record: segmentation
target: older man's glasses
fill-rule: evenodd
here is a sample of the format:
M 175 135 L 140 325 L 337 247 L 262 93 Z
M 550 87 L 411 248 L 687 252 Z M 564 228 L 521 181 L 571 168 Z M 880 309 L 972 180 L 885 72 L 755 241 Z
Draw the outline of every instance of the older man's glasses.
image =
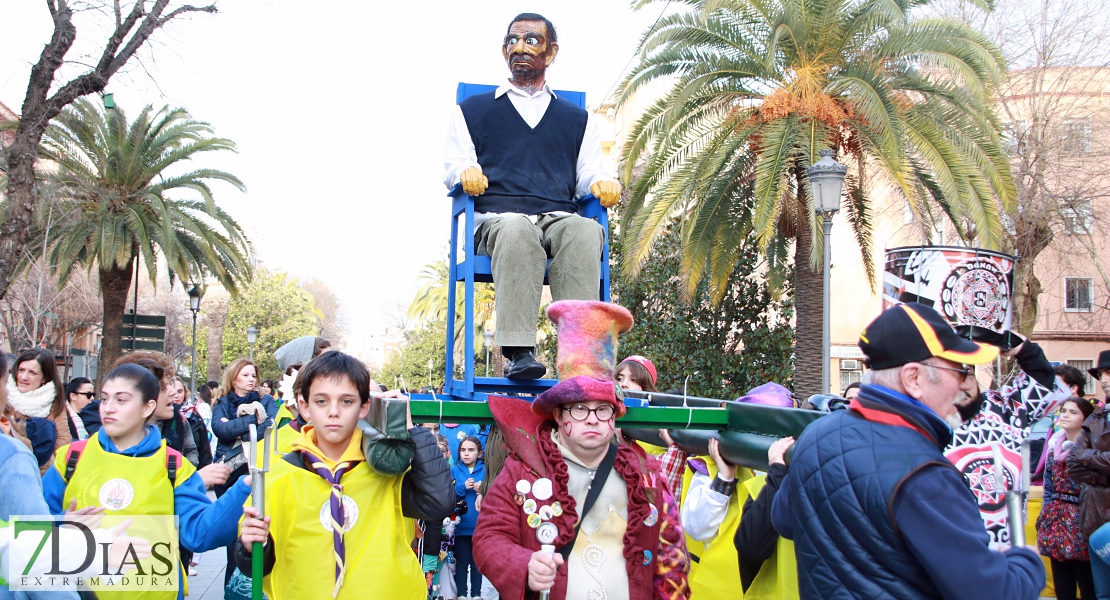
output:
M 966 381 L 973 374 L 974 370 L 966 365 L 964 365 L 960 368 L 949 367 L 930 363 L 920 363 L 922 365 L 939 369 L 946 370 L 958 373 L 962 376 L 960 379 Z
M 585 421 L 592 412 L 599 421 L 607 421 L 614 417 L 615 411 L 615 407 L 609 404 L 603 404 L 593 409 L 588 408 L 585 404 L 576 404 L 569 407 L 568 411 L 572 419 L 576 421 Z

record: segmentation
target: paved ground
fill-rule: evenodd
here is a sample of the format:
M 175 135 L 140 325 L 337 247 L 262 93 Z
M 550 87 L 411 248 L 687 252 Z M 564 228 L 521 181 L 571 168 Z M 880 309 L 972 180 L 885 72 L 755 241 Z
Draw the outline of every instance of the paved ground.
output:
M 226 552 L 224 548 L 220 548 L 199 556 L 198 575 L 189 577 L 189 593 L 187 597 L 194 600 L 223 600 L 224 569 L 226 565 Z

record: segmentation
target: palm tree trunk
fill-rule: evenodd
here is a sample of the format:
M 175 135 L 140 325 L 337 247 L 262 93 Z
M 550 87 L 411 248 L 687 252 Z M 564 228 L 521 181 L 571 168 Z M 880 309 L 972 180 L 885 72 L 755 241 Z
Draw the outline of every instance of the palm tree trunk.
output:
M 803 176 L 800 172 L 796 175 L 797 183 L 795 225 L 796 239 L 794 263 L 796 323 L 795 328 L 795 371 L 793 386 L 796 399 L 803 400 L 821 391 L 822 359 L 823 276 L 820 269 L 813 269 L 809 261 L 814 241 L 813 233 L 810 227 L 809 210 L 806 200 Z
M 111 366 L 122 354 L 122 317 L 126 309 L 127 300 L 132 281 L 132 270 L 130 266 L 120 268 L 113 266 L 108 269 L 101 268 L 99 272 L 100 287 L 103 300 L 103 338 L 97 386 L 99 390 L 100 383 Z

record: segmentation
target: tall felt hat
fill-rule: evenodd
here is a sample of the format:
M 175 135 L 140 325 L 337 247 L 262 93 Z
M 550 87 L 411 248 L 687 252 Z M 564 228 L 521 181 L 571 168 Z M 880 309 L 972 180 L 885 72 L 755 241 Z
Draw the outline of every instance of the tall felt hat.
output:
M 542 393 L 532 404 L 533 411 L 540 416 L 551 417 L 554 408 L 570 403 L 597 400 L 609 402 L 617 408 L 617 417 L 627 412 L 622 400 L 617 395 L 614 374 L 618 344 L 617 335 L 631 329 L 633 322 L 632 314 L 620 305 L 596 301 L 567 300 L 552 303 L 547 310 L 547 317 L 556 325 L 558 336 L 556 367 L 559 383 Z

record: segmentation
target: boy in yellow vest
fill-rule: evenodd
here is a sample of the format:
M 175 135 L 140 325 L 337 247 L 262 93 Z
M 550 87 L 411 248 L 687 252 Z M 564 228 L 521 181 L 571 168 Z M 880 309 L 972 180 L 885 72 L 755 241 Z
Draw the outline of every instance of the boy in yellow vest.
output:
M 270 599 L 361 598 L 371 592 L 376 597 L 398 600 L 423 600 L 427 593 L 422 567 L 408 544 L 413 532 L 407 517 L 439 522 L 455 508 L 449 469 L 428 429 L 407 424 L 416 448 L 410 470 L 403 476 L 382 475 L 372 470 L 365 460 L 358 421 L 369 413 L 369 374 L 361 361 L 334 350 L 309 361 L 301 373 L 300 413 L 310 421 L 293 441 L 291 451 L 275 464 L 266 479 L 266 518 L 260 521 L 254 508 L 245 508 L 240 541 L 236 541 L 236 559 L 241 572 L 250 573 L 252 543 L 264 543 L 264 587 Z

